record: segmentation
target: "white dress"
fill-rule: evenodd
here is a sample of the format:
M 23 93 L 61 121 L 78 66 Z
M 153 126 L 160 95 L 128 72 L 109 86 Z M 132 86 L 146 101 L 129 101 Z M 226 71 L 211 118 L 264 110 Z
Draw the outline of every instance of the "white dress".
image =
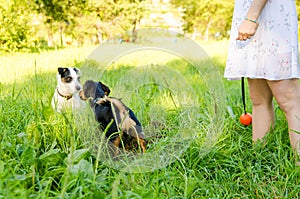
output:
M 261 78 L 271 80 L 275 80 L 296 78 L 300 78 L 300 67 L 298 57 L 298 25 L 296 9 L 294 0 L 268 0 L 258 20 L 259 26 L 255 35 L 251 39 L 244 41 L 236 41 L 239 26 L 245 17 L 252 2 L 252 0 L 235 0 L 235 7 L 233 15 L 232 25 L 228 55 L 224 76 L 229 79 L 239 79 L 240 77 L 257 78 Z

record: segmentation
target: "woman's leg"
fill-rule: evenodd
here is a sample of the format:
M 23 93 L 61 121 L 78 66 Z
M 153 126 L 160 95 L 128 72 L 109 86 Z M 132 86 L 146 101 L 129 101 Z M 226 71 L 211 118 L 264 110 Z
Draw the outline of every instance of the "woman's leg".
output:
M 269 132 L 271 127 L 273 127 L 275 119 L 273 105 L 273 95 L 271 90 L 266 80 L 264 79 L 248 79 L 249 90 L 250 92 L 250 96 L 252 103 L 252 113 L 253 117 L 252 124 L 252 137 L 253 141 L 256 141 L 261 139 Z
M 280 107 L 284 112 L 286 116 L 288 123 L 290 140 L 292 148 L 300 155 L 300 145 L 299 147 L 300 141 L 300 86 L 298 80 L 299 79 L 289 79 L 291 80 L 269 81 L 268 82 L 274 96 Z

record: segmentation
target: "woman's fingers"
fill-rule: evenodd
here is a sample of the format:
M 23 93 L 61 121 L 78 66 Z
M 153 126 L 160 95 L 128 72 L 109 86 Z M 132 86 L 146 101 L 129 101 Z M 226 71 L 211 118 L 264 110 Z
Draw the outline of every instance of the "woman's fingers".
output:
M 238 35 L 237 40 L 246 40 L 251 38 L 256 32 L 258 25 L 252 22 L 245 20 L 241 23 L 239 30 L 238 31 Z
M 243 33 L 239 33 L 239 34 L 236 40 L 246 40 L 251 38 L 251 35 Z

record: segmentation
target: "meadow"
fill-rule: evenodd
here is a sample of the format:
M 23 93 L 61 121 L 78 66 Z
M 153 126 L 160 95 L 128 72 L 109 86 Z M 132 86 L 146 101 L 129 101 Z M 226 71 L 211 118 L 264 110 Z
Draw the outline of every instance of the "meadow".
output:
M 87 58 L 97 47 L 70 48 L 33 54 L 20 53 L 0 56 L 0 198 L 150 198 L 300 198 L 300 168 L 295 166 L 287 132 L 287 125 L 283 113 L 276 104 L 276 127 L 266 138 L 265 143 L 251 143 L 251 126 L 245 127 L 238 122 L 239 116 L 243 111 L 239 81 L 229 81 L 221 77 L 225 64 L 227 42 L 220 42 L 199 43 L 208 54 L 209 59 L 199 63 L 198 68 L 191 63 L 176 55 L 158 50 L 151 50 L 131 52 L 114 60 L 107 66 L 100 66 Z M 104 82 L 112 88 L 112 95 L 120 98 L 135 111 L 143 126 L 148 139 L 147 153 L 143 155 L 126 153 L 121 160 L 114 160 L 107 156 L 103 139 L 103 133 L 98 131 L 90 109 L 81 118 L 70 112 L 62 114 L 56 113 L 51 109 L 51 100 L 56 84 L 57 67 L 75 66 L 82 70 L 82 84 L 86 80 L 91 79 Z M 247 108 L 251 113 L 251 106 L 247 97 Z

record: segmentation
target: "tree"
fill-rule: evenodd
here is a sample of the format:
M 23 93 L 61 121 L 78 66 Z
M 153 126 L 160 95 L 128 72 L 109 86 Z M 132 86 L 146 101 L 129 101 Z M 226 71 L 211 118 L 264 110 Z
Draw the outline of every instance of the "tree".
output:
M 18 0 L 10 1 L 0 0 L 0 50 L 3 51 L 10 52 L 22 49 L 26 47 L 30 48 L 35 46 L 35 39 L 33 30 L 31 26 L 31 15 L 27 11 L 29 7 L 26 1 Z
M 71 23 L 75 23 L 76 22 L 75 18 L 78 17 L 83 14 L 87 5 L 87 1 L 83 0 L 35 0 L 33 7 L 39 13 L 41 13 L 45 15 L 45 23 L 48 24 L 48 46 L 52 46 L 54 45 L 53 40 L 53 32 L 55 31 L 53 25 L 54 23 L 58 23 L 60 34 L 60 42 L 61 46 L 63 46 L 63 42 L 62 38 L 63 28 Z
M 221 1 L 215 0 L 204 0 L 200 1 L 196 0 L 188 0 L 184 1 L 178 0 L 173 0 L 172 3 L 177 7 L 182 9 L 183 13 L 184 27 L 184 31 L 191 33 L 198 32 L 206 39 L 208 39 L 209 35 L 213 34 L 218 33 L 223 36 L 227 36 L 227 33 L 230 28 L 232 15 L 233 11 L 233 4 L 231 0 L 225 0 Z
M 133 37 L 132 41 L 135 41 L 136 35 L 136 29 L 141 19 L 148 14 L 147 4 L 147 0 L 104 0 L 100 1 L 96 0 L 91 0 L 90 2 L 92 10 L 97 16 L 97 20 L 96 25 L 98 33 L 101 37 L 105 36 L 109 38 L 113 37 L 115 35 L 119 34 L 123 34 L 130 29 Z M 103 39 L 98 39 L 101 40 Z
M 148 12 L 145 0 L 131 0 L 127 3 L 124 3 L 122 7 L 123 12 L 122 13 L 122 18 L 125 23 L 122 26 L 123 30 L 131 30 L 132 42 L 135 42 L 137 38 L 137 27 L 143 17 L 145 17 L 148 13 Z

